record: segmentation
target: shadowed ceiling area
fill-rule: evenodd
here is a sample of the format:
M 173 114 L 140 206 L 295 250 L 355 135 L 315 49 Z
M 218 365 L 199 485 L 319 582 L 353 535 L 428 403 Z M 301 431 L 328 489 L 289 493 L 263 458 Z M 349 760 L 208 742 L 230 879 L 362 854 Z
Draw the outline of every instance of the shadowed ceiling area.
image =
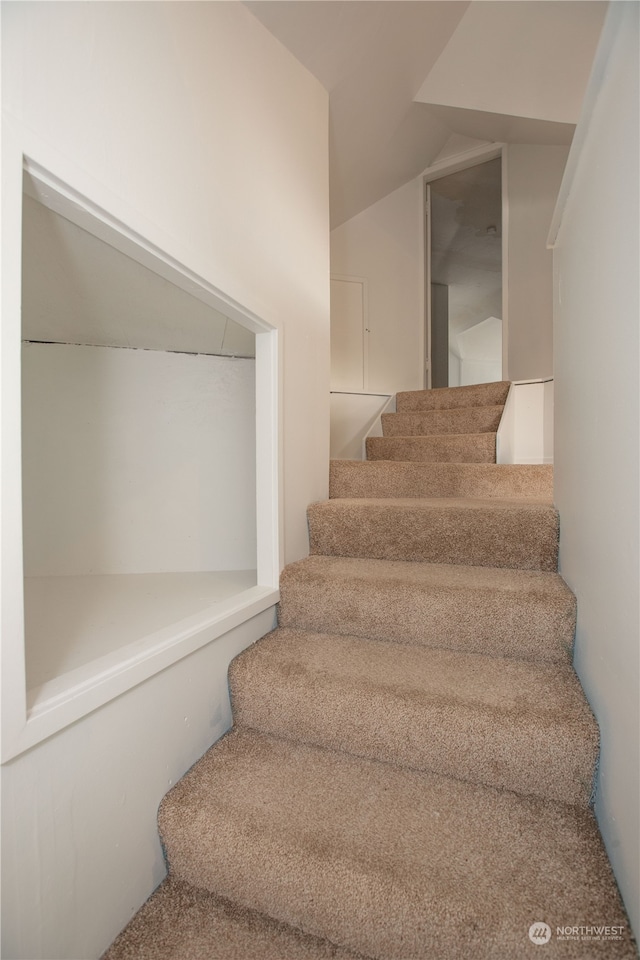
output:
M 450 138 L 462 136 L 485 142 L 568 144 L 571 139 L 607 5 L 597 0 L 341 0 L 246 0 L 245 5 L 326 88 L 330 98 L 330 184 L 332 229 L 418 175 L 440 156 Z

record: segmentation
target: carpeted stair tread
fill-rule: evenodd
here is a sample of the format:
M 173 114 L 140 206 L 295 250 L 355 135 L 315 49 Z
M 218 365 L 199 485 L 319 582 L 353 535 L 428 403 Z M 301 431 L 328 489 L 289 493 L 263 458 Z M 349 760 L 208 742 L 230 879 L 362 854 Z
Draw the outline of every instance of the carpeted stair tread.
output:
M 496 433 L 483 433 L 481 434 L 444 434 L 420 437 L 369 437 L 366 441 L 367 460 L 429 462 L 451 462 L 496 463 Z
M 543 464 L 527 465 L 521 464 L 469 463 L 426 463 L 383 461 L 331 460 L 330 465 L 330 498 L 370 498 L 443 497 L 535 498 L 553 500 L 553 466 Z
M 100 960 L 362 960 L 361 956 L 315 937 L 309 936 L 296 929 L 216 896 L 203 889 L 168 877 L 156 890 Z
M 552 503 L 551 467 L 496 464 L 496 432 L 510 384 L 498 383 L 397 394 L 397 413 L 382 416 L 384 437 L 367 438 L 367 462 L 332 462 L 329 500 L 307 508 L 311 556 L 285 567 L 280 579 L 279 627 L 235 658 L 228 671 L 235 727 L 195 764 L 162 801 L 157 821 L 170 875 L 125 930 L 102 960 L 499 960 L 543 956 L 563 960 L 630 960 L 637 952 L 590 804 L 598 751 L 598 729 L 570 662 L 576 621 L 576 599 L 557 573 L 558 515 Z M 560 936 L 560 928 L 604 924 L 624 935 L 594 940 Z M 550 926 L 551 940 L 541 946 L 531 941 L 530 930 Z
M 360 638 L 279 628 L 233 660 L 229 673 L 234 722 L 269 734 L 387 762 L 568 803 L 589 805 L 598 748 L 598 729 L 573 669 L 567 664 L 544 664 L 395 644 Z
M 166 796 L 159 810 L 159 824 L 171 875 L 332 942 L 381 960 L 514 960 L 538 949 L 527 940 L 532 923 L 543 920 L 551 926 L 604 918 L 608 924 L 625 924 L 624 913 L 591 811 L 358 758 L 245 730 L 235 730 L 218 742 Z M 612 958 L 634 956 L 630 941 L 589 944 L 590 956 Z M 545 956 L 585 960 L 584 944 L 553 940 L 545 948 Z
M 381 419 L 383 435 L 387 437 L 396 436 L 421 436 L 447 434 L 453 435 L 496 432 L 502 416 L 503 406 L 486 406 L 432 411 L 382 414 Z
M 279 626 L 315 631 L 354 635 L 399 643 L 562 663 L 570 659 L 575 629 L 576 600 L 564 581 L 555 573 L 497 568 L 325 556 L 315 555 L 286 566 L 280 578 Z
M 403 391 L 396 394 L 396 411 L 401 412 L 408 412 L 420 410 L 454 409 L 453 408 L 489 405 L 504 405 L 510 388 L 510 381 L 493 382 L 466 386 L 414 391 Z
M 380 499 L 350 498 L 314 503 L 308 509 L 310 552 L 316 554 L 461 564 L 555 571 L 557 567 L 558 529 L 557 510 L 546 501 L 460 498 L 392 498 Z

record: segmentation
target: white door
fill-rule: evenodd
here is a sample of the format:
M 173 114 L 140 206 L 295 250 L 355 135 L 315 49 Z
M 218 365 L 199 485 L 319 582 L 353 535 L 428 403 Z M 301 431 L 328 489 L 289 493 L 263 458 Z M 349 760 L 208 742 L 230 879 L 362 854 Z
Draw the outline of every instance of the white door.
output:
M 331 324 L 330 328 L 331 348 L 331 390 L 338 392 L 365 392 L 368 385 L 368 331 L 366 325 L 367 300 L 366 281 L 361 278 L 332 276 L 331 281 Z

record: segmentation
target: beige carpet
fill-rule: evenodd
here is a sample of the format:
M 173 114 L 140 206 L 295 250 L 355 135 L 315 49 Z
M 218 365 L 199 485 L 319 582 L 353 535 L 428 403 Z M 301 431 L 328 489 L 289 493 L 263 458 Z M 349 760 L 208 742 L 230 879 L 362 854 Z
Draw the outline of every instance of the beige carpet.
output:
M 413 561 L 555 571 L 557 567 L 558 517 L 554 507 L 545 501 L 523 500 L 428 498 L 379 499 L 347 498 L 312 504 L 308 510 L 310 548 L 312 554 Z
M 313 556 L 285 567 L 280 582 L 279 625 L 311 631 L 354 635 L 392 642 L 535 660 L 566 661 L 571 655 L 575 626 L 575 599 L 558 574 L 511 569 L 320 556 Z
M 154 893 L 111 947 L 103 956 L 103 960 L 361 960 L 360 955 L 336 946 L 325 940 L 304 934 L 300 931 L 187 883 L 169 877 Z
M 434 435 L 423 437 L 371 437 L 366 440 L 367 460 L 430 462 L 450 462 L 495 463 L 496 451 L 496 433 L 491 433 L 461 435 Z
M 384 436 L 419 436 L 441 434 L 463 435 L 464 434 L 497 432 L 504 406 L 487 406 L 474 408 L 441 409 L 430 411 L 388 413 L 381 416 Z
M 510 386 L 510 381 L 499 381 L 499 382 L 442 389 L 397 392 L 396 399 L 396 411 L 401 412 L 407 412 L 445 409 L 449 410 L 461 408 L 472 409 L 486 406 L 505 405 Z
M 170 876 L 105 955 L 105 960 L 253 960 L 367 956 L 376 960 L 512 960 L 542 956 L 575 960 L 632 958 L 637 953 L 590 805 L 598 752 L 598 730 L 570 663 L 576 601 L 556 572 L 559 520 L 551 502 L 550 469 L 507 468 L 476 459 L 478 437 L 489 437 L 495 461 L 495 434 L 434 434 L 379 439 L 408 446 L 413 455 L 382 462 L 331 464 L 331 500 L 309 506 L 311 556 L 283 570 L 278 628 L 232 662 L 229 675 L 235 724 L 165 797 L 158 815 Z M 453 421 L 481 430 L 481 409 L 504 404 L 508 383 L 401 394 L 391 430 L 427 415 L 429 430 L 447 430 Z M 560 929 L 595 925 L 615 927 L 615 938 L 563 937 Z M 529 930 L 548 923 L 552 937 L 544 946 L 531 941 Z
M 591 811 L 483 786 L 268 736 L 241 727 L 222 739 L 167 796 L 160 810 L 159 824 L 173 876 L 374 958 L 437 960 L 512 958 L 525 955 L 527 930 L 538 919 L 555 928 L 571 917 L 584 924 L 606 916 L 608 924 L 624 924 L 624 916 Z M 559 943 L 547 955 L 585 958 L 584 945 Z M 632 956 L 627 943 L 602 944 L 595 956 Z
M 493 463 L 456 463 L 436 462 L 368 461 L 332 460 L 330 466 L 330 498 L 396 498 L 419 497 L 486 498 L 516 498 L 553 499 L 553 469 L 551 465 L 500 465 Z
M 366 639 L 280 628 L 231 664 L 230 676 L 234 721 L 239 726 L 360 756 L 524 793 L 587 806 L 591 797 L 599 734 L 570 665 L 547 664 L 373 641 Z

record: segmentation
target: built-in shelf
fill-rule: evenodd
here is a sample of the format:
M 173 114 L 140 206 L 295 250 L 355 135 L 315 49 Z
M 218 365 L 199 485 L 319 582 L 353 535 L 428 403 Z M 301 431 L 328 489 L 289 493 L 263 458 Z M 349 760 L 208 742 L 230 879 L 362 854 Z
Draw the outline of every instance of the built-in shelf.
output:
M 91 711 L 274 606 L 279 594 L 274 588 L 245 585 L 255 578 L 249 570 L 214 574 L 175 575 L 171 574 L 26 579 L 25 585 L 28 598 L 26 610 L 31 629 L 27 643 L 28 688 L 26 697 L 28 746 Z M 51 627 L 47 629 L 45 618 L 49 615 Z
M 23 178 L 21 316 L 10 316 L 4 340 L 21 341 L 21 528 L 11 547 L 22 560 L 21 613 L 4 645 L 3 759 L 8 759 L 257 616 L 265 623 L 278 600 L 277 485 L 277 349 L 275 331 L 182 266 L 27 161 Z
M 163 629 L 180 623 L 192 617 L 214 617 L 225 609 L 225 602 L 256 586 L 256 572 L 250 570 L 186 573 L 164 573 L 94 576 L 25 577 L 25 618 L 27 686 L 31 699 L 36 700 L 38 691 L 44 684 L 136 643 L 143 642 Z

